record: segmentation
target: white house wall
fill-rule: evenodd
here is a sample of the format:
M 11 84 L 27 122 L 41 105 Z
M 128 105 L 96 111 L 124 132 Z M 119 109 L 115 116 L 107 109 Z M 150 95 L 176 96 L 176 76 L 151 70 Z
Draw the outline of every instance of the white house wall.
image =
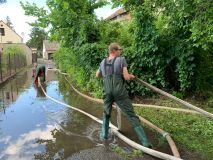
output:
M 46 48 L 43 42 L 43 50 L 42 55 L 43 53 L 43 59 L 47 59 L 47 55 Z
M 0 21 L 0 28 L 4 28 L 4 32 L 5 34 L 4 36 L 0 35 L 0 43 L 22 43 L 23 39 L 15 32 L 10 28 L 2 21 Z

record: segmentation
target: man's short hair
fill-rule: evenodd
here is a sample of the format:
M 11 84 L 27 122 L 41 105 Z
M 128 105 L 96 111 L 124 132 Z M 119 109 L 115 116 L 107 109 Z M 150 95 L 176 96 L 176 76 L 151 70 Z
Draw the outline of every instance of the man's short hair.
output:
M 121 46 L 117 43 L 111 43 L 108 48 L 109 52 L 110 53 L 119 49 L 120 47 Z

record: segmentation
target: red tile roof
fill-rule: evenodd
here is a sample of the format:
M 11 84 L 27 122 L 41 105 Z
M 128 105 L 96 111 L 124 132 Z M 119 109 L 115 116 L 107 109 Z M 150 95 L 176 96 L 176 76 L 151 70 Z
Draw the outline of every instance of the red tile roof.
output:
M 55 41 L 51 42 L 49 40 L 45 40 L 43 41 L 46 51 L 54 51 L 58 49 L 59 47 L 59 43 Z
M 117 17 L 117 16 L 127 12 L 124 8 L 121 8 L 119 9 L 111 15 L 105 19 L 109 20 L 114 18 Z

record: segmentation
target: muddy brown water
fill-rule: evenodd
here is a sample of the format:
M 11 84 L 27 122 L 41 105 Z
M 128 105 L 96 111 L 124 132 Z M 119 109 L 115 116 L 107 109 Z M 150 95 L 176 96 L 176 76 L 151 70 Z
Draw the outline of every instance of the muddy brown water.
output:
M 32 70 L 30 69 L 27 71 L 21 72 L 12 79 L 0 86 L 0 159 L 11 160 L 15 160 L 20 159 L 24 160 L 35 159 L 73 159 L 71 158 L 74 154 L 76 157 L 85 151 L 86 160 L 90 155 L 88 151 L 89 149 L 91 154 L 94 148 L 98 153 L 100 149 L 96 149 L 100 144 L 99 137 L 101 125 L 84 115 L 71 109 L 54 102 L 45 97 L 41 90 L 33 85 Z M 52 71 L 48 71 L 47 83 L 45 89 L 48 95 L 56 99 L 83 110 L 99 118 L 102 118 L 102 105 L 90 101 L 80 96 L 72 90 L 64 78 L 60 75 Z M 163 142 L 159 135 L 151 130 L 145 129 L 148 136 L 154 146 L 155 149 L 171 154 L 171 152 L 166 142 Z M 122 117 L 122 124 L 123 134 L 135 141 L 139 142 L 131 126 L 126 118 Z M 116 144 L 128 152 L 132 150 L 132 148 L 110 133 L 109 142 Z M 112 111 L 112 123 L 117 125 L 117 111 Z M 120 156 L 110 151 L 111 159 L 122 159 Z M 146 155 L 141 159 L 156 159 L 147 155 Z

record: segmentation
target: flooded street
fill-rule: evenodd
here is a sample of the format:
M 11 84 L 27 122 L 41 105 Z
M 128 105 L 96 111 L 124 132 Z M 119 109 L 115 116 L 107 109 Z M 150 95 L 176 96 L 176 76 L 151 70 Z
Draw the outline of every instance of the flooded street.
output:
M 101 143 L 99 140 L 100 124 L 92 120 L 88 117 L 71 109 L 56 103 L 45 97 L 41 89 L 34 86 L 31 68 L 27 71 L 23 71 L 6 83 L 1 86 L 0 95 L 1 100 L 0 115 L 0 159 L 7 160 L 15 160 L 20 159 L 24 160 L 35 159 L 87 159 L 92 156 L 97 158 L 98 154 L 101 158 L 97 159 L 123 159 L 118 155 L 110 150 L 106 151 L 97 147 Z M 69 85 L 64 78 L 53 71 L 48 71 L 47 81 L 45 89 L 48 95 L 60 101 L 81 109 L 99 118 L 102 118 L 102 105 L 89 101 L 79 95 L 70 89 Z M 126 150 L 132 150 L 125 143 L 117 139 L 111 133 L 109 141 L 126 148 Z M 137 139 L 131 128 L 132 127 L 125 122 L 125 134 L 132 139 L 137 141 Z M 116 111 L 112 113 L 112 122 L 116 125 Z M 152 132 L 151 136 L 157 137 Z
M 19 74 L 11 80 L 4 84 L 1 88 L 1 101 L 0 124 L 0 159 L 41 159 L 69 157 L 72 154 L 85 149 L 91 148 L 96 146 L 98 142 L 97 136 L 100 128 L 99 124 L 91 120 L 87 117 L 77 112 L 56 103 L 46 98 L 40 89 L 35 88 L 32 82 L 32 74 L 30 70 Z M 46 86 L 46 90 L 49 95 L 61 101 L 68 102 L 71 100 L 66 92 L 60 93 L 63 88 L 57 80 L 57 75 L 53 75 L 48 76 L 48 81 Z M 88 102 L 78 100 L 77 95 L 73 97 L 77 101 L 72 103 L 73 105 L 77 104 L 84 107 Z M 101 113 L 101 109 L 97 112 Z M 52 76 L 52 80 L 50 76 Z
M 80 150 L 86 149 L 96 145 L 91 135 L 94 129 L 97 128 L 98 124 L 94 123 L 82 115 L 52 101 L 44 97 L 44 95 L 41 90 L 34 87 L 32 83 L 32 73 L 29 71 L 17 75 L 13 80 L 11 80 L 1 88 L 1 101 L 0 124 L 0 159 L 31 159 L 58 156 L 59 153 L 64 155 L 59 155 L 65 157 L 66 157 Z M 47 82 L 46 90 L 49 95 L 59 100 L 63 101 L 64 97 L 60 92 L 58 86 L 58 81 L 54 80 L 51 80 Z

